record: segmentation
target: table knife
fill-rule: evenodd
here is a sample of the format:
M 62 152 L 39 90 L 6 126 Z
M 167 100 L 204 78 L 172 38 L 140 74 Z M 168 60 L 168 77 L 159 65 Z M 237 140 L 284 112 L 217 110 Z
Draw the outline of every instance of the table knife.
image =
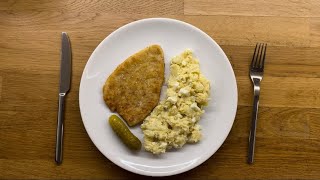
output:
M 70 43 L 69 38 L 66 32 L 62 32 L 61 52 L 61 56 L 60 77 L 60 86 L 59 90 L 58 107 L 57 125 L 56 140 L 56 145 L 55 160 L 57 164 L 61 164 L 62 163 L 63 141 L 63 135 L 64 127 L 63 129 L 64 119 L 64 107 L 66 94 L 67 94 L 70 88 L 71 78 L 71 69 L 72 71 L 71 62 L 72 55 L 71 52 L 71 47 Z

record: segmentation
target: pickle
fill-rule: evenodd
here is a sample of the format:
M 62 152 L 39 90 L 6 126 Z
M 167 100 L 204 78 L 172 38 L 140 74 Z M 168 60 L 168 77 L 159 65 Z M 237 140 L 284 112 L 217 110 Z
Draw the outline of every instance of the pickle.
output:
M 132 133 L 125 124 L 119 117 L 115 115 L 111 115 L 109 118 L 109 123 L 113 130 L 118 136 L 126 146 L 133 150 L 140 150 L 141 148 L 141 143 L 139 139 L 133 134 Z

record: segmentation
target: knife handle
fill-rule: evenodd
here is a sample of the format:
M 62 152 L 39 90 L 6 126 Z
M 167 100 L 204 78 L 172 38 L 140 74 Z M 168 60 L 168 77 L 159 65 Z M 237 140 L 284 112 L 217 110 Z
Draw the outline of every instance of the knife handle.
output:
M 56 145 L 55 160 L 57 164 L 61 164 L 62 163 L 62 159 L 63 143 L 63 132 L 64 114 L 64 107 L 65 97 L 66 93 L 59 93 L 59 102 L 58 111 L 57 126 L 56 141 Z

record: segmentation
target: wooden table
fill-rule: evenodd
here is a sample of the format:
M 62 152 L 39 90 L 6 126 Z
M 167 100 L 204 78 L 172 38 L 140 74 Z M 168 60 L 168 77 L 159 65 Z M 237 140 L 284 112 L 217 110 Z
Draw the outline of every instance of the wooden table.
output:
M 239 94 L 239 102 L 237 114 L 231 133 L 221 148 L 207 161 L 191 171 L 175 176 L 190 179 L 198 178 L 231 179 L 320 179 L 320 21 L 320 1 L 314 0 L 295 1 L 291 0 L 241 0 L 237 1 L 231 0 L 117 0 L 65 1 L 9 0 L 0 2 L 0 179 L 72 179 L 135 178 L 139 176 L 123 170 L 108 160 L 98 151 L 89 138 L 85 130 L 80 116 L 78 98 L 80 78 L 84 67 L 91 53 L 104 38 L 119 27 L 133 21 L 150 17 L 169 17 L 185 21 L 198 27 L 214 38 L 227 54 L 236 74 Z M 60 166 L 55 165 L 54 158 L 60 55 L 60 35 L 62 31 L 68 32 L 72 41 L 73 57 L 73 66 L 72 87 L 67 99 L 65 130 L 64 163 Z M 267 56 L 265 74 L 262 85 L 255 160 L 255 165 L 246 164 L 249 127 L 252 103 L 252 88 L 248 73 L 248 68 L 256 42 L 267 42 L 269 46 Z

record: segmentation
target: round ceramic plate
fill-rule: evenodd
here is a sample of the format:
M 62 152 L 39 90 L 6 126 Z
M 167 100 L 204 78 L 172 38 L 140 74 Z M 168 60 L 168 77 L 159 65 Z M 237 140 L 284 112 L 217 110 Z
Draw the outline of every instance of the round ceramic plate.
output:
M 94 51 L 88 61 L 83 72 L 80 85 L 79 98 L 81 114 L 86 131 L 93 142 L 103 155 L 119 166 L 129 171 L 139 174 L 151 176 L 169 176 L 187 171 L 201 164 L 213 155 L 223 143 L 231 129 L 235 117 L 237 106 L 237 89 L 235 75 L 227 57 L 223 51 L 216 42 L 205 33 L 199 29 L 189 24 L 177 20 L 162 18 L 151 18 L 133 22 L 118 29 L 112 33 L 102 41 Z M 159 44 L 163 49 L 165 57 L 165 75 L 167 78 L 169 71 L 169 64 L 170 60 L 173 56 L 178 55 L 188 48 L 194 52 L 195 57 L 199 59 L 201 72 L 210 80 L 211 86 L 211 100 L 208 106 L 205 108 L 205 112 L 200 121 L 202 128 L 203 138 L 199 143 L 193 144 L 187 144 L 180 149 L 176 150 L 171 150 L 164 154 L 156 156 L 148 152 L 143 149 L 138 152 L 133 152 L 126 148 L 111 129 L 108 123 L 108 118 L 112 113 L 106 105 L 103 100 L 102 88 L 107 78 L 114 70 L 117 66 L 123 62 L 126 58 L 151 44 Z M 139 125 L 130 129 L 143 143 L 143 134 Z M 164 85 L 161 98 L 165 92 L 166 87 Z

